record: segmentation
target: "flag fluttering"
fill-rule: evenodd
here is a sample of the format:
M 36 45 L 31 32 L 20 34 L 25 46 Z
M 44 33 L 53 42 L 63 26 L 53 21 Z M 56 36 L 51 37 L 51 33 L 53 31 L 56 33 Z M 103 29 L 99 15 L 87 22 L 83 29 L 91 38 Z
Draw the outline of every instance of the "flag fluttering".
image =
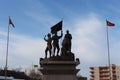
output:
M 12 27 L 15 27 L 10 17 L 9 18 L 9 25 L 12 25 Z
M 51 33 L 53 34 L 60 30 L 62 30 L 62 21 L 59 22 L 52 27 L 51 28 Z
M 107 20 L 106 21 L 106 25 L 109 26 L 114 27 L 115 25 L 115 24 Z
M 112 80 L 111 75 L 112 77 L 111 70 L 111 65 L 110 56 L 110 52 L 109 48 L 110 50 L 109 45 L 109 38 L 108 27 L 114 27 L 116 25 L 114 23 L 107 20 L 106 21 L 106 26 L 107 24 L 106 29 L 107 36 L 106 39 L 107 37 L 107 42 L 108 54 L 108 58 L 109 70 L 109 80 Z
M 5 71 L 5 80 L 7 80 L 7 73 L 8 61 L 8 55 L 9 43 L 9 33 L 10 27 L 9 27 L 11 24 L 13 28 L 14 26 L 14 25 L 11 19 L 10 20 L 10 15 L 9 17 L 8 27 L 7 40 L 7 45 L 6 54 L 6 58 Z

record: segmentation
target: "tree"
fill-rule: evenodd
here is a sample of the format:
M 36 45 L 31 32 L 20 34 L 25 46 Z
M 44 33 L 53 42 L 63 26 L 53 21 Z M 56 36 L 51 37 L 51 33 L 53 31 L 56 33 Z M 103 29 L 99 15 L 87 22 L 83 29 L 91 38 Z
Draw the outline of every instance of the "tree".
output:
M 42 80 L 42 75 L 40 74 L 41 73 L 37 71 L 37 73 L 33 68 L 30 72 L 29 77 L 33 80 Z

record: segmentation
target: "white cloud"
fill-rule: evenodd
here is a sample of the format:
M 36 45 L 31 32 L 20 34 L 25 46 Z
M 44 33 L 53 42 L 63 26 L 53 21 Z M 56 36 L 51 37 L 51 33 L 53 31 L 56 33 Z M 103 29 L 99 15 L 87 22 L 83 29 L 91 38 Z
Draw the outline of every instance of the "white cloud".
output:
M 99 56 L 99 54 L 101 51 L 100 52 L 101 48 L 101 43 L 100 43 L 102 39 L 103 33 L 102 23 L 101 22 L 95 14 L 90 14 L 90 15 L 86 17 L 88 18 L 82 19 L 77 19 L 74 24 L 74 28 L 75 27 L 72 31 L 73 35 L 73 51 L 77 53 L 76 55 L 79 55 L 82 59 L 83 57 L 83 60 L 91 62 L 90 61 L 100 60 L 99 59 L 100 54 Z
M 39 64 L 39 59 L 40 57 L 44 57 L 44 51 L 46 44 L 44 40 L 43 42 L 43 39 L 38 38 L 38 39 L 26 36 L 11 34 L 10 34 L 9 49 L 9 58 L 8 56 L 9 61 L 8 63 L 10 67 L 16 66 L 20 65 L 18 66 L 31 66 L 33 64 Z M 0 66 L 4 67 L 5 63 L 6 49 L 6 40 L 2 38 L 0 41 L 0 43 L 2 43 L 0 46 L 0 53 L 1 51 L 0 56 L 0 62 L 3 64 Z M 6 34 L 5 36 L 3 31 L 3 33 L 1 32 L 0 34 L 4 37 L 6 37 Z

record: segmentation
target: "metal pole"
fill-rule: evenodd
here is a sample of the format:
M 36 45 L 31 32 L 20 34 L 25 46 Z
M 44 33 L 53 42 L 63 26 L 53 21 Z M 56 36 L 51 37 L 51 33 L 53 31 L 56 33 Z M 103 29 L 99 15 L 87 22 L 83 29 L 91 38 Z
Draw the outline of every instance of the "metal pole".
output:
M 9 33 L 10 27 L 9 29 L 9 24 L 8 22 L 8 27 L 7 40 L 7 46 L 6 55 L 6 59 L 5 72 L 5 80 L 7 80 L 7 72 L 8 60 L 8 53 L 9 41 Z M 9 16 L 9 18 L 10 18 L 10 17 Z
M 109 37 L 108 30 L 108 26 L 106 26 L 107 38 L 107 42 L 108 54 L 108 59 L 109 71 L 109 76 L 110 80 L 112 80 L 111 71 L 110 60 L 110 56 L 109 43 Z

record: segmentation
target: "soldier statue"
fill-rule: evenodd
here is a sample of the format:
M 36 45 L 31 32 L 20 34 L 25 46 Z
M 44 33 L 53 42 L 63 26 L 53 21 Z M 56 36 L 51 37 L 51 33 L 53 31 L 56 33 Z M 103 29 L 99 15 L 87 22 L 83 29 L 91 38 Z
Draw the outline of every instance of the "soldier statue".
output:
M 47 38 L 47 40 L 45 35 L 44 39 L 47 43 L 47 46 L 45 50 L 45 58 L 47 58 L 47 53 L 49 50 L 49 54 L 51 58 L 51 53 L 52 45 L 51 44 L 52 40 L 51 35 L 52 34 L 48 33 Z
M 55 33 L 52 37 L 53 43 L 53 56 L 55 56 L 55 53 L 57 47 L 57 56 L 58 56 L 60 48 L 59 47 L 59 39 L 62 38 L 63 34 L 63 32 L 61 30 L 61 34 L 62 35 L 58 36 L 56 31 Z

